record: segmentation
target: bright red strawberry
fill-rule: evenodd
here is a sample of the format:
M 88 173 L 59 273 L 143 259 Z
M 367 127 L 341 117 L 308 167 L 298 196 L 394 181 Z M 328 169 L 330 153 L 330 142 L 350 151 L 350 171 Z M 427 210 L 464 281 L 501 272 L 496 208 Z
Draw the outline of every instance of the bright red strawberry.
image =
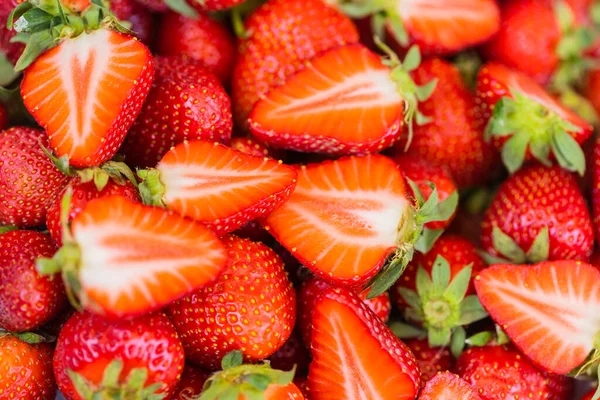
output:
M 186 57 L 173 56 L 169 57 L 157 57 L 155 61 L 156 73 L 152 88 L 138 118 L 128 133 L 121 151 L 125 156 L 128 164 L 141 168 L 154 167 L 172 147 L 186 140 L 202 140 L 225 143 L 229 141 L 232 131 L 231 103 L 228 96 L 216 76 L 207 71 L 199 61 Z
M 300 390 L 304 396 L 304 400 L 311 400 L 310 394 L 310 390 L 308 387 L 308 378 L 306 377 L 295 377 L 294 379 L 294 383 Z
M 598 114 L 600 114 L 600 69 L 596 69 L 589 72 L 586 79 L 583 90 L 585 96 Z
M 327 282 L 315 277 L 312 277 L 304 281 L 298 292 L 298 309 L 297 316 L 298 320 L 297 325 L 300 331 L 303 340 L 306 346 L 310 348 L 310 343 L 312 332 L 312 318 L 313 310 L 321 294 L 331 287 Z M 359 296 L 380 319 L 386 324 L 391 311 L 391 304 L 387 291 L 372 299 L 367 299 L 368 291 L 363 291 Z
M 232 80 L 232 96 L 235 122 L 240 127 L 246 127 L 248 115 L 259 98 L 271 89 L 284 83 L 286 78 L 304 67 L 306 62 L 318 54 L 343 44 L 358 42 L 358 34 L 352 21 L 341 13 L 321 0 L 270 0 L 253 13 L 245 22 L 246 31 L 250 34 L 249 38 L 240 43 Z
M 404 340 L 405 344 L 411 349 L 418 363 L 421 374 L 422 381 L 427 382 L 440 372 L 453 369 L 454 359 L 447 347 L 430 347 L 428 339 L 413 338 Z
M 270 365 L 274 368 L 280 370 L 288 371 L 295 368 L 295 376 L 307 376 L 310 359 L 310 357 L 308 350 L 304 344 L 298 331 L 294 330 L 288 339 L 274 354 L 269 357 Z
M 61 268 L 66 283 L 77 295 L 83 307 L 107 318 L 115 319 L 144 314 L 158 309 L 214 280 L 220 273 L 226 263 L 227 255 L 223 245 L 209 229 L 196 222 L 158 208 L 143 205 L 121 196 L 109 196 L 90 200 L 73 220 L 71 226 L 71 237 L 62 239 L 65 244 L 52 260 L 39 260 L 38 267 L 45 271 L 55 271 Z
M 0 235 L 0 298 L 0 329 L 16 332 L 27 331 L 36 329 L 56 316 L 67 303 L 63 284 L 59 277 L 51 277 L 41 276 L 36 269 L 35 262 L 38 257 L 52 257 L 58 248 L 48 236 L 38 232 L 15 230 Z
M 581 400 L 593 400 L 593 398 L 595 394 L 597 389 L 594 389 L 589 392 L 585 394 L 586 395 L 582 397 Z
M 150 394 L 162 394 L 168 397 L 174 392 L 184 366 L 184 352 L 176 331 L 166 315 L 161 313 L 149 314 L 133 319 L 122 319 L 115 321 L 109 321 L 89 313 L 75 313 L 64 326 L 58 338 L 54 358 L 54 372 L 59 389 L 69 400 L 80 400 L 92 398 L 94 394 L 100 398 L 114 398 L 118 392 L 126 398 L 131 398 L 143 388 Z M 136 371 L 137 378 L 131 375 L 132 371 Z M 140 371 L 145 371 L 148 375 L 141 375 Z M 132 392 L 127 392 L 126 386 Z M 114 381 L 109 378 L 114 376 Z
M 282 262 L 274 252 L 263 244 L 231 236 L 223 238 L 229 254 L 229 262 L 220 277 L 213 283 L 189 295 L 169 306 L 169 314 L 179 333 L 185 348 L 188 361 L 201 366 L 214 369 L 219 366 L 224 355 L 234 350 L 241 350 L 248 361 L 261 360 L 269 356 L 282 346 L 291 334 L 295 320 L 295 292 L 285 273 Z M 222 328 L 224 323 L 231 325 L 230 329 Z
M 596 238 L 600 238 L 600 139 L 596 139 L 593 148 L 592 163 L 590 167 L 591 171 L 591 193 L 592 213 L 595 231 Z
M 483 399 L 479 396 L 477 391 L 467 382 L 458 376 L 450 372 L 443 372 L 429 380 L 421 392 L 418 398 L 420 400 L 480 400 Z
M 597 317 L 600 307 L 600 271 L 591 265 L 576 261 L 541 262 L 532 266 L 502 264 L 494 265 L 482 271 L 475 279 L 475 287 L 482 304 L 520 350 L 544 370 L 564 375 L 582 364 L 596 345 L 596 338 L 600 328 Z
M 539 370 L 524 356 L 512 346 L 486 346 L 482 347 L 472 347 L 463 352 L 457 361 L 456 371 L 459 376 L 474 387 L 482 399 L 490 400 L 517 399 L 524 399 L 531 398 L 553 400 L 563 400 L 570 399 L 571 382 L 568 378 L 558 375 L 547 373 Z
M 549 168 L 539 165 L 532 165 L 519 171 L 502 184 L 485 214 L 482 224 L 482 245 L 484 250 L 497 257 L 503 257 L 518 263 L 571 259 L 587 261 L 592 253 L 594 237 L 592 220 L 585 200 L 578 186 L 575 176 L 557 166 Z
M 206 381 L 210 377 L 211 373 L 187 364 L 186 364 L 176 388 L 171 399 L 174 400 L 187 400 L 197 398 L 202 392 Z
M 414 210 L 403 176 L 395 161 L 380 155 L 370 155 L 365 157 L 349 157 L 301 167 L 299 171 L 298 183 L 289 200 L 265 218 L 265 225 L 271 234 L 303 264 L 319 277 L 329 282 L 358 288 L 365 284 L 381 270 L 386 259 L 396 251 L 394 259 L 378 281 L 374 295 L 381 294 L 398 278 L 401 264 L 410 260 L 415 245 L 420 248 L 419 235 L 424 223 L 434 220 L 445 220 L 454 212 L 454 204 L 448 206 L 450 198 L 441 204 L 435 205 L 435 199 L 431 196 L 427 207 L 416 205 L 426 213 Z
M 21 227 L 33 227 L 43 225 L 47 211 L 56 196 L 68 182 L 68 177 L 62 174 L 53 164 L 43 151 L 42 146 L 48 146 L 48 141 L 42 130 L 23 127 L 14 127 L 0 133 L 0 225 L 15 225 Z
M 442 167 L 431 163 L 424 159 L 414 156 L 400 154 L 393 158 L 399 165 L 405 177 L 416 183 L 424 198 L 428 199 L 432 192 L 431 183 L 433 183 L 438 191 L 439 201 L 445 200 L 452 194 L 457 191 L 457 187 L 449 173 Z M 444 229 L 448 227 L 454 218 L 455 213 L 446 221 L 433 222 L 426 224 L 426 228 L 433 229 Z
M 160 34 L 157 43 L 157 50 L 159 54 L 166 56 L 174 56 L 184 54 L 199 61 L 210 72 L 217 76 L 224 85 L 229 82 L 235 61 L 236 50 L 234 37 L 223 24 L 207 15 L 200 13 L 195 19 L 184 16 L 175 12 L 168 12 L 161 17 L 160 28 Z
M 16 65 L 17 70 L 26 68 L 21 85 L 21 92 L 25 106 L 48 135 L 51 147 L 58 156 L 68 156 L 70 164 L 76 167 L 97 166 L 113 157 L 122 143 L 128 130 L 139 112 L 150 88 L 154 70 L 152 56 L 149 50 L 134 37 L 104 28 L 82 32 L 83 20 L 80 27 L 62 25 L 66 32 L 71 32 L 68 37 L 58 41 L 58 45 L 45 52 L 33 61 L 29 58 L 22 58 Z M 53 47 L 57 41 L 52 40 L 45 44 Z M 53 30 L 60 31 L 61 26 L 53 26 Z M 38 12 L 46 12 L 39 7 Z M 16 27 L 21 26 L 15 22 Z
M 497 157 L 493 146 L 484 141 L 482 122 L 476 116 L 476 106 L 474 97 L 465 84 L 458 69 L 453 65 L 438 58 L 425 61 L 412 73 L 416 84 L 423 84 L 437 78 L 436 86 L 431 96 L 418 106 L 422 114 L 430 118 L 430 122 L 415 126 L 410 147 L 406 151 L 407 141 L 411 139 L 406 135 L 394 146 L 394 154 L 399 155 L 405 153 L 443 167 L 449 172 L 459 188 L 485 183 L 493 173 L 497 162 Z
M 61 203 L 64 195 L 68 190 L 72 191 L 69 207 L 68 223 L 83 210 L 85 206 L 90 200 L 102 197 L 113 196 L 117 195 L 122 196 L 132 201 L 140 201 L 137 189 L 129 182 L 119 184 L 110 178 L 103 190 L 99 190 L 93 181 L 83 182 L 78 176 L 70 181 L 66 188 L 55 199 L 53 203 L 49 208 L 46 217 L 46 225 L 52 238 L 58 246 L 62 246 L 61 207 Z
M 147 45 L 151 44 L 153 40 L 153 30 L 155 29 L 153 17 L 149 10 L 134 0 L 110 0 L 110 9 L 120 21 L 126 21 L 132 24 L 130 28 L 134 35 Z
M 343 289 L 330 288 L 321 295 L 314 308 L 313 314 L 312 349 L 313 360 L 310 366 L 308 381 L 311 400 L 328 400 L 336 398 L 351 399 L 415 399 L 420 387 L 420 371 L 414 356 L 408 347 L 393 334 L 359 297 Z
M 155 170 L 138 171 L 144 182 L 139 186 L 145 203 L 165 206 L 169 209 L 206 224 L 219 234 L 223 234 L 233 231 L 248 222 L 269 213 L 287 199 L 295 188 L 297 173 L 294 168 L 268 158 L 247 155 L 218 144 L 204 141 L 186 141 L 174 147 L 162 158 Z
M 52 369 L 52 348 L 50 344 L 44 343 L 37 343 L 37 334 L 32 337 L 28 334 L 16 335 L 0 332 L 0 357 L 3 371 L 0 375 L 0 398 L 7 399 L 32 400 L 39 400 L 54 399 L 57 391 Z
M 525 74 L 496 63 L 488 63 L 480 69 L 477 79 L 477 100 L 483 119 L 487 121 L 486 135 L 502 153 L 503 162 L 512 174 L 519 169 L 524 161 L 535 159 L 546 165 L 551 165 L 551 159 L 555 158 L 562 167 L 571 171 L 578 171 L 582 176 L 585 169 L 585 158 L 579 146 L 592 134 L 593 129 L 591 125 L 551 97 L 543 88 Z

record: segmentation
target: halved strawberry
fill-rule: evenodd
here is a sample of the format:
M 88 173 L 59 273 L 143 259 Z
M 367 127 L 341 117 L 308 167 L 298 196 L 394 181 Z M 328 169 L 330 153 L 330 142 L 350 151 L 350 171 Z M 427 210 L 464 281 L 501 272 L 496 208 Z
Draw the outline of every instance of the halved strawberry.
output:
M 419 368 L 414 356 L 408 347 L 393 334 L 359 297 L 345 290 L 330 288 L 321 295 L 313 311 L 312 353 L 313 357 L 309 372 L 308 383 L 311 400 L 350 399 L 375 399 L 386 400 L 415 399 L 420 387 L 420 375 Z
M 139 186 L 144 201 L 148 204 L 164 206 L 185 216 L 209 225 L 217 234 L 224 234 L 239 228 L 245 223 L 270 212 L 288 198 L 295 187 L 297 174 L 294 168 L 269 158 L 252 156 L 231 149 L 221 144 L 202 141 L 183 142 L 171 149 L 162 159 L 155 170 L 147 170 L 137 172 L 145 181 Z
M 557 101 L 532 79 L 523 73 L 497 63 L 488 63 L 480 71 L 477 78 L 477 99 L 483 119 L 489 120 L 486 132 L 487 138 L 492 139 L 495 146 L 502 151 L 503 162 L 511 173 L 519 169 L 525 161 L 535 159 L 547 166 L 552 165 L 550 158 L 555 158 L 563 168 L 583 174 L 585 170 L 585 156 L 579 146 L 592 134 L 593 129 L 591 125 Z
M 481 400 L 481 398 L 473 387 L 467 382 L 458 376 L 450 372 L 446 371 L 437 375 L 427 382 L 426 386 L 424 387 L 419 396 L 419 400 Z
M 44 270 L 55 270 L 61 266 L 66 285 L 77 294 L 82 306 L 97 314 L 112 318 L 139 315 L 158 309 L 214 280 L 225 266 L 227 255 L 224 246 L 209 229 L 198 223 L 159 208 L 149 207 L 120 196 L 108 196 L 89 201 L 78 215 L 73 219 L 71 228 L 72 236 L 65 230 L 63 237 L 64 246 L 53 259 L 38 260 L 38 267 Z
M 494 265 L 482 271 L 475 279 L 475 288 L 482 304 L 520 350 L 544 370 L 560 374 L 566 374 L 583 363 L 591 352 L 598 344 L 598 337 L 600 330 L 600 271 L 591 265 L 576 261 L 543 262 L 532 266 L 503 264 Z M 596 349 L 592 359 L 597 361 L 599 349 Z
M 294 256 L 321 278 L 334 284 L 361 286 L 380 271 L 387 257 L 396 250 L 397 254 L 389 268 L 385 270 L 380 282 L 387 282 L 375 292 L 370 292 L 369 296 L 376 296 L 386 290 L 400 275 L 401 269 L 396 268 L 412 258 L 413 250 L 424 223 L 441 218 L 439 212 L 443 205 L 451 205 L 441 213 L 447 218 L 455 208 L 456 194 L 437 206 L 437 190 L 432 194 L 426 205 L 419 201 L 420 212 L 414 209 L 403 177 L 396 162 L 380 154 L 362 157 L 351 157 L 300 167 L 297 187 L 287 202 L 266 217 L 265 226 Z
M 404 122 L 411 123 L 416 111 L 417 103 L 427 98 L 433 88 L 430 84 L 423 87 L 416 86 L 408 73 L 418 65 L 419 59 L 418 50 L 409 53 L 403 64 L 394 55 L 388 60 L 384 60 L 364 46 L 354 44 L 334 48 L 315 58 L 302 70 L 288 78 L 283 85 L 271 90 L 256 103 L 249 117 L 249 125 L 253 134 L 262 141 L 275 147 L 301 151 L 334 154 L 362 154 L 379 151 L 389 146 L 398 139 Z
M 26 69 L 21 86 L 21 92 L 25 106 L 48 134 L 51 146 L 58 156 L 68 155 L 71 165 L 78 167 L 96 166 L 114 156 L 138 113 L 149 91 L 153 75 L 153 62 L 151 53 L 145 46 L 131 36 L 105 29 L 99 29 L 64 41 L 59 45 L 45 53 Z

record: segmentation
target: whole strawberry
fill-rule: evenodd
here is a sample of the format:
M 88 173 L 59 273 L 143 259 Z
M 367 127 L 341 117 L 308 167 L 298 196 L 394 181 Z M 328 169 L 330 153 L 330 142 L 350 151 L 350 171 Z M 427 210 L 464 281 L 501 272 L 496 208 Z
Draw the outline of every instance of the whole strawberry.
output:
M 232 129 L 232 121 L 230 100 L 217 78 L 203 67 L 201 62 L 184 56 L 156 57 L 156 75 L 152 88 L 138 118 L 130 130 L 121 150 L 128 164 L 142 168 L 155 166 L 169 149 L 185 140 L 195 139 L 225 143 L 230 140 Z
M 113 179 L 109 179 L 105 186 L 100 191 L 93 181 L 84 182 L 78 177 L 72 179 L 62 193 L 57 196 L 52 204 L 49 208 L 46 217 L 46 224 L 49 231 L 50 235 L 57 245 L 61 246 L 62 242 L 61 209 L 61 204 L 64 193 L 68 190 L 72 191 L 69 207 L 68 223 L 79 214 L 90 200 L 102 197 L 117 195 L 125 197 L 133 201 L 139 201 L 139 195 L 137 190 L 131 183 L 126 181 L 121 184 L 116 183 Z
M 419 400 L 450 400 L 454 399 L 469 400 L 481 400 L 481 399 L 474 387 L 458 376 L 450 372 L 446 371 L 438 374 L 426 383 L 419 395 Z
M 236 49 L 234 37 L 224 25 L 218 21 L 203 13 L 198 14 L 197 18 L 190 18 L 174 12 L 169 12 L 161 15 L 160 26 L 160 34 L 157 41 L 157 50 L 160 55 L 167 56 L 175 56 L 183 54 L 199 61 L 210 72 L 217 76 L 224 86 L 229 82 L 235 61 Z
M 53 364 L 54 372 L 59 389 L 69 400 L 82 400 L 97 396 L 101 398 L 112 398 L 121 392 L 127 398 L 139 398 L 133 395 L 145 394 L 147 399 L 152 394 L 162 394 L 168 396 L 174 392 L 184 366 L 184 355 L 182 345 L 172 324 L 163 313 L 148 314 L 138 318 L 109 321 L 89 313 L 76 313 L 70 318 L 61 331 L 57 341 Z
M 68 178 L 57 169 L 43 151 L 42 146 L 48 146 L 48 140 L 41 130 L 23 127 L 13 127 L 0 133 L 0 225 L 14 225 L 20 227 L 32 227 L 43 225 L 47 211 L 56 196 L 68 182 Z
M 551 167 L 532 165 L 521 170 L 506 180 L 500 187 L 485 215 L 482 224 L 482 248 L 495 257 L 502 257 L 516 263 L 535 262 L 547 260 L 588 260 L 593 250 L 594 237 L 592 220 L 585 201 L 577 183 L 575 176 L 557 166 Z
M 418 363 L 421 373 L 422 382 L 427 382 L 440 372 L 453 369 L 454 359 L 447 347 L 431 347 L 427 339 L 414 338 L 404 340 L 405 344 L 411 349 Z
M 564 400 L 570 397 L 571 384 L 569 378 L 562 376 L 543 372 L 537 369 L 530 361 L 511 345 L 507 346 L 490 346 L 468 348 L 458 359 L 455 369 L 459 376 L 475 387 L 482 399 L 491 400 L 518 399 L 532 398 L 552 400 Z
M 295 368 L 295 372 L 296 376 L 307 376 L 310 359 L 309 353 L 298 331 L 294 330 L 288 339 L 274 354 L 269 357 L 270 364 L 273 368 L 287 371 Z
M 35 400 L 43 400 L 54 399 L 57 391 L 52 369 L 52 346 L 47 343 L 41 343 L 39 335 L 27 334 L 14 335 L 4 332 L 0 332 L 0 357 L 3 371 L 0 375 L 0 397 L 4 399 Z
M 186 364 L 176 388 L 171 399 L 174 400 L 188 400 L 200 396 L 203 390 L 206 380 L 210 377 L 211 373 L 195 367 Z
M 416 84 L 423 84 L 437 78 L 435 89 L 431 96 L 419 105 L 419 111 L 431 120 L 420 125 L 415 125 L 413 139 L 406 135 L 396 144 L 393 150 L 394 155 L 407 154 L 427 161 L 432 164 L 442 166 L 449 172 L 459 189 L 487 182 L 493 173 L 498 160 L 496 152 L 491 144 L 484 142 L 484 129 L 482 121 L 476 115 L 476 106 L 474 97 L 465 85 L 457 67 L 441 59 L 434 58 L 423 62 L 412 74 Z
M 229 254 L 229 262 L 218 279 L 200 290 L 177 301 L 168 307 L 168 311 L 185 347 L 187 359 L 191 362 L 200 366 L 213 369 L 218 367 L 223 356 L 233 350 L 241 350 L 247 360 L 257 361 L 268 357 L 281 347 L 291 334 L 295 319 L 295 292 L 286 275 L 282 262 L 274 252 L 263 244 L 231 236 L 223 239 Z M 232 329 L 222 329 L 223 324 L 230 324 Z
M 592 213 L 596 238 L 600 238 L 600 139 L 596 139 L 593 148 L 592 162 L 590 166 L 591 174 L 591 197 Z
M 155 29 L 153 15 L 149 12 L 150 11 L 134 0 L 110 0 L 110 9 L 120 21 L 128 21 L 131 25 L 131 30 L 137 38 L 149 46 L 153 40 L 153 29 Z
M 38 273 L 35 263 L 38 257 L 52 257 L 58 248 L 48 236 L 38 232 L 30 231 L 15 230 L 0 234 L 0 328 L 10 331 L 18 332 L 36 329 L 56 316 L 65 305 L 67 300 L 63 283 L 59 276 L 43 276 Z

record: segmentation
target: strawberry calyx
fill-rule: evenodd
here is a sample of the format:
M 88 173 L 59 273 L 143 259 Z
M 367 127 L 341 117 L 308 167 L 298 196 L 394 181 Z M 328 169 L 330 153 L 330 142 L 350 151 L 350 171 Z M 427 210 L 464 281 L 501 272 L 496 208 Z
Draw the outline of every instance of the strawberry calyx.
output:
M 504 263 L 523 264 L 529 263 L 533 264 L 548 260 L 549 254 L 549 237 L 548 226 L 541 229 L 527 252 L 526 252 L 508 235 L 504 232 L 495 224 L 492 230 L 492 243 L 494 248 L 502 257 L 496 257 L 483 253 L 482 255 L 488 264 Z
M 5 233 L 17 230 L 19 229 L 18 227 L 10 225 L 5 225 L 7 226 L 0 226 L 0 235 L 4 233 Z
M 50 338 L 40 334 L 31 332 L 12 332 L 0 329 L 0 337 L 9 336 L 7 335 L 13 336 L 23 342 L 30 344 L 36 344 L 50 342 Z
M 517 91 L 511 91 L 512 97 L 503 97 L 495 104 L 492 116 L 486 128 L 485 137 L 488 141 L 493 137 L 510 137 L 502 147 L 501 156 L 506 167 L 511 174 L 517 171 L 523 164 L 528 150 L 541 164 L 551 167 L 552 163 L 549 158 L 551 151 L 562 168 L 571 171 L 575 171 L 582 175 L 585 171 L 585 156 L 578 143 L 568 132 L 579 131 L 578 127 L 565 120 L 556 113 L 543 105 Z
M 104 371 L 102 380 L 98 386 L 86 380 L 81 374 L 68 369 L 67 373 L 79 395 L 84 399 L 102 399 L 125 400 L 161 400 L 165 398 L 167 394 L 157 393 L 162 387 L 163 383 L 157 383 L 147 386 L 145 384 L 148 377 L 148 371 L 144 368 L 140 368 L 132 369 L 123 383 L 119 379 L 123 369 L 123 362 L 119 360 L 115 360 L 108 364 Z
M 91 0 L 90 5 L 80 12 L 74 12 L 64 7 L 59 0 L 29 0 L 21 3 L 13 9 L 7 20 L 7 28 L 16 30 L 17 35 L 11 40 L 26 43 L 23 53 L 15 65 L 15 71 L 21 71 L 28 67 L 37 57 L 47 50 L 54 47 L 64 40 L 75 37 L 85 33 L 100 29 L 111 29 L 125 33 L 132 33 L 111 13 L 108 0 Z
M 159 170 L 150 168 L 151 169 L 139 170 L 137 172 L 138 177 L 142 180 L 138 187 L 143 204 L 159 207 L 166 207 L 163 199 L 166 191 L 165 186 L 161 180 Z
M 398 226 L 396 240 L 397 248 L 388 261 L 386 266 L 366 285 L 370 289 L 366 299 L 375 298 L 389 289 L 402 274 L 412 259 L 415 250 L 425 253 L 430 250 L 435 242 L 443 233 L 443 229 L 435 229 L 425 228 L 425 224 L 431 222 L 446 221 L 453 215 L 458 203 L 458 191 L 454 192 L 441 202 L 435 184 L 428 182 L 433 191 L 426 201 L 416 182 L 406 178 L 413 191 L 415 198 L 415 207 L 407 206 Z
M 267 361 L 263 364 L 249 365 L 242 364 L 243 356 L 240 351 L 232 351 L 225 356 L 222 361 L 222 371 L 215 373 L 206 381 L 203 392 L 199 400 L 236 399 L 241 395 L 248 399 L 254 399 L 263 398 L 263 393 L 270 384 L 285 386 L 291 383 L 295 374 L 295 370 L 287 371 L 283 371 L 272 369 Z

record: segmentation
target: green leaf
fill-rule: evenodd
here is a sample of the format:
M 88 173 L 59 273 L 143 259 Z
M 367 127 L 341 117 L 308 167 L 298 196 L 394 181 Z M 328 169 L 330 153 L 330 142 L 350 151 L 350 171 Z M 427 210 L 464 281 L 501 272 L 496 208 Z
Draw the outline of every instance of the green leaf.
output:
M 581 148 L 575 139 L 564 130 L 558 130 L 552 135 L 551 142 L 552 151 L 561 167 L 567 170 L 577 172 L 582 176 L 584 175 L 586 166 L 585 163 L 585 156 Z
M 120 360 L 114 360 L 108 364 L 104 371 L 102 381 L 102 385 L 105 387 L 115 388 L 118 384 L 120 375 L 123 369 L 123 362 Z
M 244 40 L 249 39 L 250 35 L 245 26 L 241 13 L 235 8 L 233 8 L 230 14 L 231 18 L 231 23 L 235 34 L 237 38 Z
M 94 177 L 93 175 L 94 184 L 98 191 L 102 191 L 106 186 L 108 183 L 110 177 L 109 176 L 105 171 L 99 168 L 95 168 L 97 169 L 94 169 Z
M 464 299 L 460 304 L 461 313 L 461 317 L 459 318 L 458 325 L 464 326 L 488 317 L 487 313 L 481 304 L 477 296 L 475 295 L 471 295 L 464 298 Z
M 33 344 L 37 344 L 47 342 L 46 338 L 43 336 L 35 333 L 29 332 L 24 332 L 20 333 L 15 333 L 14 335 L 20 340 L 26 343 Z
M 486 331 L 482 331 L 466 339 L 466 343 L 470 345 L 471 346 L 478 347 L 482 347 L 486 345 L 491 342 L 494 338 L 494 334 L 492 332 Z
M 463 267 L 461 271 L 455 275 L 451 282 L 445 287 L 444 296 L 457 302 L 463 299 L 468 289 L 471 280 L 472 268 L 472 263 L 464 267 Z
M 529 149 L 534 158 L 538 161 L 545 166 L 550 167 L 552 163 L 549 158 L 550 154 L 550 147 L 544 137 L 533 135 L 529 144 Z
M 502 345 L 510 343 L 510 338 L 498 324 L 495 325 L 496 333 L 496 342 L 498 345 Z
M 502 264 L 512 263 L 510 262 L 512 261 L 503 258 L 494 256 L 484 251 L 481 250 L 477 251 L 477 252 L 480 257 L 483 258 L 487 265 Z
M 404 300 L 411 308 L 420 310 L 422 307 L 421 300 L 419 296 L 416 292 L 406 288 L 400 287 L 399 286 L 398 291 L 398 292 Z
M 420 265 L 417 270 L 415 282 L 418 295 L 422 298 L 426 296 L 432 289 L 432 282 L 429 275 L 425 269 Z
M 272 381 L 270 377 L 260 374 L 251 374 L 247 376 L 246 375 L 245 379 L 247 382 L 256 388 L 262 391 L 266 390 L 266 389 Z
M 392 13 L 388 13 L 387 24 L 391 32 L 400 45 L 404 47 L 408 46 L 409 42 L 408 34 L 400 17 L 397 13 L 393 12 Z
M 55 45 L 54 39 L 49 31 L 40 31 L 32 34 L 24 50 L 15 67 L 15 71 L 21 71 L 28 67 L 38 56 Z
M 410 186 L 416 201 L 418 205 L 422 206 L 425 202 L 424 196 L 416 183 L 410 179 L 411 178 L 406 177 L 406 180 L 409 185 Z
M 398 321 L 395 321 L 390 323 L 389 327 L 392 332 L 398 337 L 402 339 L 419 338 L 424 336 L 427 334 L 424 331 L 411 325 L 403 323 Z
M 432 193 L 423 206 L 419 210 L 418 214 L 419 218 L 422 223 L 445 221 L 452 217 L 457 207 L 459 198 L 458 191 L 455 191 L 443 201 L 439 203 L 437 188 L 432 183 Z
M 519 133 L 513 135 L 504 145 L 502 148 L 501 155 L 502 160 L 508 171 L 512 174 L 519 170 L 523 164 L 525 159 L 527 149 L 530 139 L 529 135 L 523 133 Z
M 74 387 L 77 392 L 82 398 L 87 399 L 91 397 L 93 393 L 87 382 L 83 377 L 83 376 L 71 370 L 67 370 L 67 374 L 72 382 Z
M 50 258 L 46 258 L 42 257 L 37 259 L 35 263 L 37 271 L 42 275 L 53 275 L 61 271 L 62 266 L 57 263 L 54 259 Z
M 513 239 L 502 231 L 499 227 L 495 225 L 492 231 L 492 242 L 495 250 L 500 254 L 505 257 L 512 262 L 517 264 L 521 264 L 525 263 L 527 258 L 525 253 Z
M 15 80 L 19 74 L 15 70 L 14 72 L 14 67 L 10 61 L 6 57 L 4 53 L 0 53 L 0 86 L 7 86 L 11 84 Z
M 428 82 L 427 84 L 420 86 L 417 87 L 416 94 L 419 101 L 424 101 L 430 98 L 436 88 L 438 81 L 437 77 Z
M 15 226 L 9 225 L 5 225 L 7 226 L 0 226 L 0 234 L 6 233 L 12 231 L 18 230 L 19 228 Z
M 560 1 L 555 1 L 554 7 L 555 15 L 562 33 L 566 33 L 574 26 L 575 18 L 573 12 L 569 6 L 562 0 L 558 0 Z
M 394 284 L 403 273 L 413 256 L 413 251 L 408 251 L 399 258 L 392 260 L 388 266 L 377 275 L 367 296 L 367 299 L 372 299 L 384 293 Z
M 429 252 L 435 243 L 443 233 L 445 229 L 432 229 L 425 227 L 422 231 L 417 241 L 414 246 L 416 250 L 423 254 L 425 254 Z
M 443 328 L 439 329 L 431 328 L 428 331 L 428 339 L 430 347 L 446 347 L 450 344 L 451 340 L 451 332 L 450 328 Z
M 527 258 L 529 262 L 533 263 L 537 263 L 548 260 L 549 254 L 549 238 L 548 227 L 543 227 L 540 231 L 536 237 L 532 245 L 527 253 Z
M 135 368 L 130 371 L 127 377 L 124 387 L 128 389 L 135 390 L 140 390 L 143 388 L 146 381 L 148 377 L 148 370 L 145 368 Z
M 17 32 L 22 33 L 33 33 L 38 32 L 44 30 L 48 30 L 50 27 L 51 21 L 54 17 L 46 12 L 39 8 L 32 8 L 21 16 L 19 19 L 14 22 L 14 28 Z
M 410 72 L 416 69 L 420 65 L 421 61 L 421 54 L 418 46 L 413 44 L 408 51 L 402 63 L 402 66 L 405 71 Z
M 221 365 L 222 369 L 225 370 L 240 366 L 243 362 L 243 356 L 242 352 L 238 350 L 234 350 L 225 355 L 222 360 Z
M 434 291 L 437 293 L 442 292 L 447 288 L 450 282 L 451 275 L 451 271 L 450 266 L 446 259 L 442 255 L 438 254 L 434 262 L 432 269 L 432 279 Z
M 459 357 L 463 351 L 465 346 L 466 332 L 463 327 L 457 327 L 452 335 L 450 348 L 451 352 L 455 359 Z
M 385 33 L 385 28 L 386 18 L 383 14 L 379 13 L 376 14 L 371 17 L 371 25 L 372 31 L 375 37 L 382 38 L 384 37 Z
M 6 26 L 8 30 L 12 30 L 13 28 L 14 21 L 18 20 L 21 16 L 31 9 L 33 8 L 33 4 L 28 1 L 25 1 L 18 4 L 11 12 L 8 17 Z
M 165 4 L 172 10 L 179 14 L 186 16 L 193 19 L 198 19 L 198 12 L 184 0 L 165 0 Z

